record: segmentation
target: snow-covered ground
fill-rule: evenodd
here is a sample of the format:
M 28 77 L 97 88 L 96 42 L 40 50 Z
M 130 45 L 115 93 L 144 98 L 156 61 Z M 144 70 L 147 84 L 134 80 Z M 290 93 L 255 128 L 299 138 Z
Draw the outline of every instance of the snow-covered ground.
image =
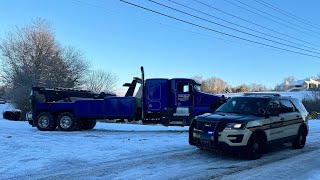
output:
M 293 150 L 290 144 L 269 148 L 268 152 L 260 160 L 250 161 L 245 158 L 223 153 L 202 151 L 188 144 L 188 127 L 165 127 L 161 126 L 105 123 L 98 123 L 95 129 L 90 131 L 70 132 L 55 131 L 51 132 L 42 132 L 30 126 L 26 121 L 9 121 L 0 119 L 0 179 L 320 179 L 320 120 L 309 121 L 310 131 L 305 148 L 301 150 Z M 10 108 L 0 104 L 0 109 Z

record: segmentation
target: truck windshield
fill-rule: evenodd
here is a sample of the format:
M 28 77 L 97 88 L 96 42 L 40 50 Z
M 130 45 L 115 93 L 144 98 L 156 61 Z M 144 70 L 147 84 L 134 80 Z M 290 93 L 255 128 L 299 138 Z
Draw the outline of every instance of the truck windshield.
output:
M 244 114 L 260 116 L 264 114 L 270 101 L 270 98 L 247 97 L 246 97 L 234 97 L 230 99 L 224 104 L 217 109 L 216 112 L 223 113 L 227 113 Z

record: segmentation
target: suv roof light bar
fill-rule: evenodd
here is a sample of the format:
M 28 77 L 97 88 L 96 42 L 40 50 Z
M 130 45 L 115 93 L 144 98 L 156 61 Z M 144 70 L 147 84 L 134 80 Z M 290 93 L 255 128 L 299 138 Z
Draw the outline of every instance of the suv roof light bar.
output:
M 244 96 L 282 96 L 278 93 L 262 93 L 256 92 L 258 93 L 244 93 Z

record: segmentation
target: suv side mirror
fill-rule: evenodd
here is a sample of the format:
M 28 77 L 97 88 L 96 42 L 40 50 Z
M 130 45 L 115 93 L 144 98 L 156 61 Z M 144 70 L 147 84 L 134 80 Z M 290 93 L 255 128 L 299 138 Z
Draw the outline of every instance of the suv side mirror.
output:
M 268 116 L 279 116 L 280 113 L 278 108 L 270 108 L 268 112 L 265 114 Z

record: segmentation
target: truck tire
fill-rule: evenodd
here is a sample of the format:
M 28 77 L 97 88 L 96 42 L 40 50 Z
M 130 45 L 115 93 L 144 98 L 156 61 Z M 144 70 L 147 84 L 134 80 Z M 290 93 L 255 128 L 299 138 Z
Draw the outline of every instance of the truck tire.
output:
M 36 128 L 37 126 L 38 130 L 43 131 L 52 131 L 56 129 L 57 125 L 57 123 L 54 117 L 51 113 L 47 112 L 41 112 L 36 118 Z
M 90 130 L 94 128 L 96 124 L 96 120 L 86 120 L 88 121 L 83 121 L 82 125 L 82 129 L 85 130 Z
M 77 130 L 81 127 L 79 122 L 78 120 L 72 113 L 68 112 L 64 112 L 59 115 L 57 120 L 59 129 L 63 131 L 73 131 Z

